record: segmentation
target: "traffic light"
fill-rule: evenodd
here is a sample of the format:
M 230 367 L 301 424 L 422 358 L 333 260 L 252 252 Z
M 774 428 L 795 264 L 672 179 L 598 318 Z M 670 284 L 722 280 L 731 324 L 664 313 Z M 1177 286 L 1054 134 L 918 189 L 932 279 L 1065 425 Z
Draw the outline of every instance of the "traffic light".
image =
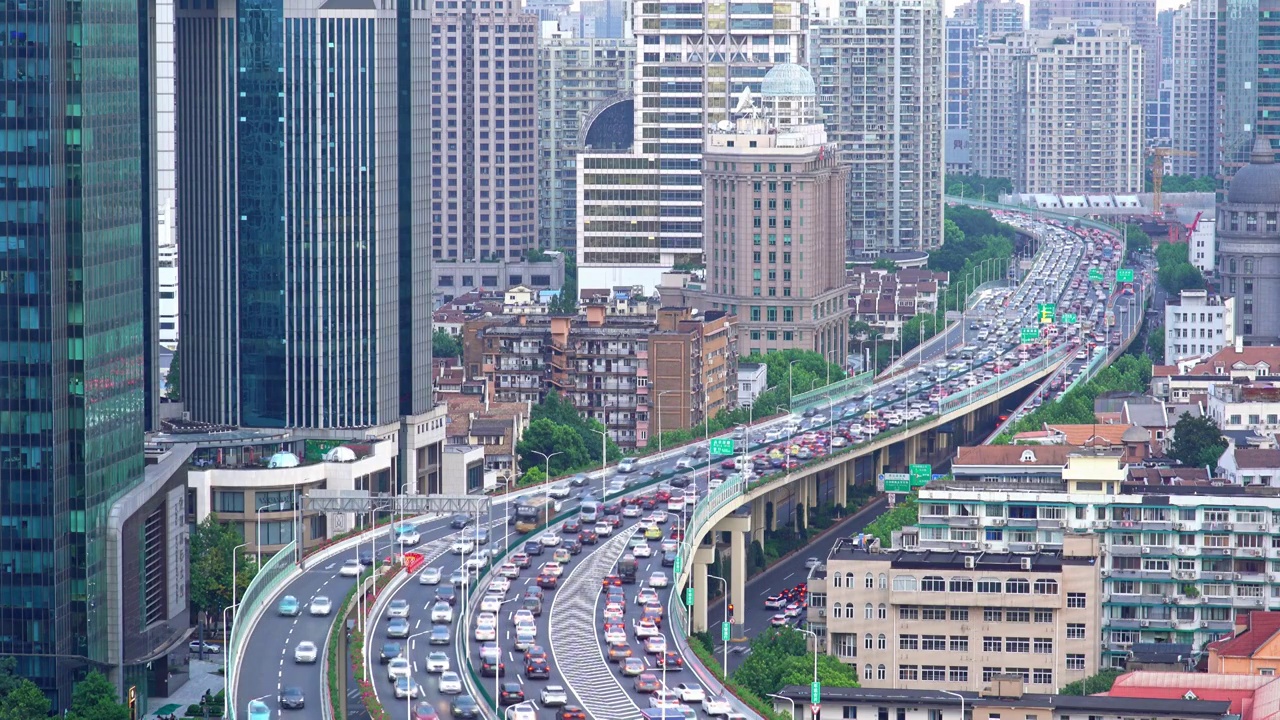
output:
M 137 720 L 137 690 L 136 686 L 130 686 L 128 690 L 128 700 L 129 720 Z
M 735 608 L 733 604 L 729 602 L 728 607 L 728 613 L 731 618 L 734 617 L 735 612 Z

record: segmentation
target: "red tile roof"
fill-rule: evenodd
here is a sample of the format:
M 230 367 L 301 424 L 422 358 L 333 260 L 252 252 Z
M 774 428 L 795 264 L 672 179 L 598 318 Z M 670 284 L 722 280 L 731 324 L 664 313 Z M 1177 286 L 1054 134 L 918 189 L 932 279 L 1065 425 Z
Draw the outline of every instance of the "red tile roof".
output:
M 1237 365 L 1252 367 L 1264 362 L 1271 371 L 1280 367 L 1280 347 L 1272 346 L 1252 346 L 1242 347 L 1238 353 L 1233 346 L 1227 346 L 1211 355 L 1203 362 L 1191 368 L 1187 374 L 1192 375 L 1204 375 L 1227 374 Z M 1222 373 L 1217 372 L 1217 368 L 1222 368 Z
M 1280 612 L 1254 611 L 1247 614 L 1247 627 L 1233 637 L 1227 637 L 1210 643 L 1208 647 L 1216 651 L 1219 656 L 1232 657 L 1250 657 L 1280 630 Z
M 1139 671 L 1125 674 L 1118 678 L 1107 695 L 1114 697 L 1158 699 L 1184 699 L 1189 691 L 1194 694 L 1195 699 L 1230 702 L 1230 713 L 1240 715 L 1243 720 L 1275 720 L 1274 695 L 1280 688 L 1280 679 L 1258 675 L 1230 675 L 1172 672 Z

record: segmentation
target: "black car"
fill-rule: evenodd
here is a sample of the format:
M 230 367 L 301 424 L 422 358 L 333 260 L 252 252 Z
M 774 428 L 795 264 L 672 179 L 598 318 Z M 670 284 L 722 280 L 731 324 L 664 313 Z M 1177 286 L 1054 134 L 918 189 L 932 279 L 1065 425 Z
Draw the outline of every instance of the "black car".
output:
M 604 506 L 603 511 L 605 515 L 617 515 L 621 513 L 622 506 L 621 502 L 614 501 Z
M 523 547 L 523 552 L 530 556 L 542 556 L 544 549 L 544 547 L 540 541 L 527 541 Z
M 676 552 L 667 552 L 663 554 L 661 565 L 665 567 L 674 567 L 677 554 Z
M 469 695 L 459 695 L 452 700 L 450 704 L 450 710 L 453 717 L 458 718 L 476 718 L 480 717 L 480 711 L 478 703 Z
M 387 664 L 393 659 L 401 656 L 402 652 L 401 644 L 397 642 L 386 642 L 382 644 L 379 659 L 381 664 Z
M 526 665 L 525 672 L 526 677 L 530 680 L 539 679 L 550 679 L 550 664 L 545 660 L 532 660 Z
M 576 474 L 570 478 L 569 483 L 575 487 L 584 487 L 589 481 L 588 475 L 583 474 Z
M 566 520 L 561 529 L 561 533 L 566 535 L 579 533 L 582 528 L 581 522 L 577 518 Z
M 510 682 L 502 684 L 500 692 L 500 704 L 505 705 L 511 705 L 523 702 L 525 698 L 523 688 L 521 684 L 517 682 Z
M 486 677 L 505 676 L 505 664 L 490 658 L 484 658 L 480 670 L 480 674 Z
M 573 555 L 576 555 L 581 553 L 583 546 L 581 541 L 575 536 L 566 538 L 561 546 Z
M 471 524 L 472 520 L 470 515 L 459 513 L 461 514 L 456 514 L 451 518 L 450 527 L 456 529 L 462 529 L 467 527 Z
M 435 590 L 435 595 L 437 600 L 446 602 L 453 606 L 457 601 L 457 594 L 455 588 L 451 585 L 438 585 Z
M 305 698 L 302 689 L 297 687 L 285 687 L 280 696 L 280 707 L 284 709 L 303 709 L 305 706 Z
M 670 479 L 670 484 L 674 487 L 681 488 L 685 488 L 691 483 L 691 479 L 687 476 L 679 475 Z
M 374 555 L 372 550 L 360 550 L 357 556 L 359 561 L 362 565 L 369 566 L 374 563 Z
M 594 545 L 598 543 L 598 534 L 593 530 L 584 528 L 577 536 L 578 541 L 582 544 L 587 544 Z

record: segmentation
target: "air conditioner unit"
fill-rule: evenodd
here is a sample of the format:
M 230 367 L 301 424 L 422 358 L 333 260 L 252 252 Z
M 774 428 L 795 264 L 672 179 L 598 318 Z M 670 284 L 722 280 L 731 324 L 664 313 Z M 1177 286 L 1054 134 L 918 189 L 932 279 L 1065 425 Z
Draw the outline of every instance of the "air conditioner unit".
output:
M 1100 572 L 1101 576 L 1105 578 L 1110 576 L 1110 571 L 1106 569 L 1102 569 Z
M 1143 620 L 1139 623 L 1141 627 L 1146 628 L 1150 626 L 1150 621 L 1148 620 Z
M 993 526 L 1004 526 L 1007 522 L 1005 518 L 994 518 L 992 522 Z
M 1209 624 L 1207 621 L 1203 621 L 1199 624 L 1201 628 L 1208 628 Z
M 1173 603 L 1174 601 L 1174 596 L 1170 595 L 1165 595 L 1164 598 L 1164 602 L 1167 603 Z
M 1174 525 L 1175 530 L 1184 530 L 1188 529 L 1187 524 L 1182 522 L 1175 522 Z
M 1224 523 L 1224 529 L 1228 531 L 1231 531 L 1235 529 L 1234 527 L 1234 523 L 1227 522 L 1229 523 Z
M 1148 547 L 1142 547 L 1141 550 L 1141 554 L 1150 554 L 1152 548 Z

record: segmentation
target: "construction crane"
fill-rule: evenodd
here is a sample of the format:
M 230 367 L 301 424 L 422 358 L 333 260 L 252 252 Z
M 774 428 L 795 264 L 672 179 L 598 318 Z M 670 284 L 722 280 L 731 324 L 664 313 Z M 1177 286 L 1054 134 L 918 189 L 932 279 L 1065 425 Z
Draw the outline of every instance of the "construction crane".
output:
M 1153 212 L 1157 216 L 1163 216 L 1164 212 L 1162 201 L 1162 185 L 1165 163 L 1165 158 L 1176 156 L 1195 156 L 1194 152 L 1161 146 L 1151 148 L 1152 164 Z

